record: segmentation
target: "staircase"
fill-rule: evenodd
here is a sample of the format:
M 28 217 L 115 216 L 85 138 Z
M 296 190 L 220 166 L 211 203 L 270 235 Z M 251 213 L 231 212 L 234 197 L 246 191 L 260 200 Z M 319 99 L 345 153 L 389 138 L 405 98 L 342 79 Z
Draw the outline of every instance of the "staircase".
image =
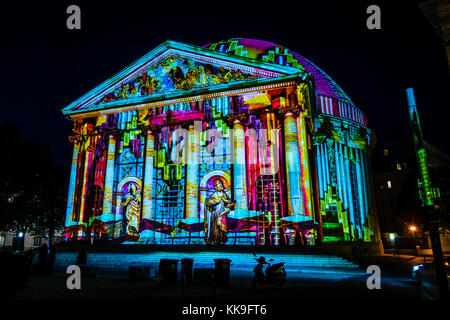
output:
M 252 253 L 232 252 L 171 252 L 157 251 L 159 252 L 141 253 L 109 253 L 100 252 L 88 253 L 88 264 L 98 267 L 99 273 L 117 274 L 127 272 L 129 266 L 138 265 L 145 265 L 158 268 L 160 259 L 177 259 L 190 258 L 194 259 L 194 268 L 214 268 L 214 259 L 231 259 L 231 272 L 236 271 L 253 272 L 253 268 L 257 264 Z M 257 256 L 264 256 L 266 260 L 273 259 L 272 263 L 285 262 L 285 270 L 288 272 L 342 274 L 354 274 L 361 275 L 365 272 L 357 265 L 335 255 L 325 254 L 304 254 L 282 253 L 258 253 Z M 76 264 L 77 252 L 60 252 L 56 254 L 55 270 L 64 272 L 68 265 Z M 180 271 L 181 261 L 177 264 Z

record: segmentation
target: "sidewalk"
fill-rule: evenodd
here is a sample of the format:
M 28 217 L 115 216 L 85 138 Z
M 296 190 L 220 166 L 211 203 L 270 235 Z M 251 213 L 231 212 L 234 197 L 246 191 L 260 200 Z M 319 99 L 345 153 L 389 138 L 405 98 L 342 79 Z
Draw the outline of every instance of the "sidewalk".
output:
M 367 266 L 372 265 L 378 265 L 381 269 L 382 273 L 384 272 L 391 275 L 400 275 L 411 276 L 412 267 L 415 265 L 424 263 L 424 257 L 420 256 L 401 254 L 384 254 L 379 256 L 375 256 L 363 257 L 359 259 L 357 263 L 363 268 L 367 268 Z M 427 262 L 433 262 L 433 257 L 426 257 L 425 260 Z
M 185 287 L 183 297 L 182 297 L 180 285 L 161 286 L 158 280 L 140 281 L 130 281 L 125 276 L 98 275 L 94 278 L 82 279 L 82 290 L 68 290 L 66 286 L 66 275 L 61 273 L 50 276 L 32 276 L 28 289 L 17 294 L 18 300 L 101 300 L 106 299 L 171 300 L 219 301 L 228 300 L 239 301 L 262 300 L 276 301 L 325 300 L 420 300 L 420 294 L 416 285 L 411 279 L 400 275 L 394 276 L 382 275 L 381 282 L 381 290 L 368 290 L 366 283 L 368 275 L 357 276 L 341 275 L 299 274 L 292 273 L 288 275 L 286 285 L 282 288 L 273 288 L 267 285 L 259 285 L 256 291 L 251 290 L 252 274 L 247 272 L 232 272 L 230 287 L 225 289 L 215 288 L 210 284 L 201 284 L 195 283 L 190 287 Z

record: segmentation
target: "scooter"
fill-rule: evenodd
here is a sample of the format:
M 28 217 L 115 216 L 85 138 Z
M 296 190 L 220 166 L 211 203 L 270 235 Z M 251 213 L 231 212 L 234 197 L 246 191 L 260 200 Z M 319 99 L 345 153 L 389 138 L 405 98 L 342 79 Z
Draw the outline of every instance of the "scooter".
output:
M 285 263 L 283 262 L 272 265 L 270 263 L 274 259 L 270 259 L 267 263 L 264 257 L 254 259 L 259 263 L 254 269 L 255 276 L 254 277 L 254 285 L 256 282 L 263 283 L 271 284 L 277 287 L 281 287 L 285 284 L 287 275 L 284 266 Z M 265 276 L 262 270 L 264 264 L 269 264 L 265 271 L 266 275 Z
M 284 268 L 284 262 L 281 263 L 279 263 L 272 265 L 271 266 L 269 262 L 269 266 L 266 269 L 266 282 L 273 285 L 278 287 L 282 287 L 285 283 L 287 274 Z M 273 262 L 273 259 L 268 260 Z

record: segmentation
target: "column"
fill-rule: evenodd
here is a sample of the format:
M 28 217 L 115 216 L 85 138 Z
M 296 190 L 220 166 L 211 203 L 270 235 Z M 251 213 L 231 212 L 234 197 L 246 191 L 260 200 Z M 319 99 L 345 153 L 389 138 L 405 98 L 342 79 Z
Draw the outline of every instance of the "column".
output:
M 114 221 L 114 216 L 112 208 L 113 202 L 113 190 L 115 162 L 116 139 L 114 135 L 110 135 L 109 138 L 108 143 L 107 160 L 105 174 L 105 179 L 103 196 L 103 200 L 102 221 L 107 222 Z
M 353 200 L 353 196 L 351 188 L 351 182 L 352 182 L 350 174 L 351 149 L 349 147 L 345 146 L 343 148 L 344 163 L 344 167 L 346 180 L 346 188 L 348 203 L 348 210 L 350 219 L 349 226 L 350 236 L 353 242 L 356 228 L 355 223 L 354 213 Z
M 70 178 L 68 195 L 67 202 L 66 218 L 65 225 L 68 226 L 72 224 L 74 218 L 73 213 L 75 202 L 75 195 L 76 183 L 78 163 L 78 157 L 79 153 L 80 143 L 74 141 L 74 147 L 72 159 Z
M 86 148 L 85 153 L 85 157 L 84 170 L 82 178 L 82 187 L 81 200 L 80 211 L 78 221 L 79 223 L 83 223 L 85 210 L 86 202 L 88 194 L 88 181 L 89 171 L 92 163 L 93 153 L 92 151 L 88 151 L 88 148 Z
M 323 183 L 324 185 L 322 174 L 322 165 L 321 150 L 320 145 L 317 145 L 315 146 L 316 150 L 316 158 L 318 177 L 318 184 L 319 194 L 317 195 L 319 198 L 323 197 Z
M 194 125 L 189 125 L 189 142 L 188 146 L 189 150 L 187 166 L 186 175 L 186 218 L 199 218 L 198 205 L 198 195 L 199 189 L 198 180 L 199 164 L 200 150 L 200 146 L 198 136 L 200 134 Z
M 295 118 L 292 112 L 288 111 L 284 116 L 285 151 L 286 167 L 288 207 L 287 215 L 297 217 L 300 215 L 304 215 L 303 202 L 301 194 L 301 189 L 300 178 L 301 174 L 300 165 L 300 160 L 297 127 Z
M 368 165 L 366 157 L 366 151 L 361 150 L 361 158 L 363 175 L 364 187 L 364 192 L 365 198 L 364 196 L 365 202 L 365 215 L 367 221 L 368 217 L 370 208 L 370 183 L 368 178 L 368 174 L 367 169 L 368 171 Z
M 358 193 L 358 198 L 360 210 L 358 214 L 359 214 L 360 218 L 360 226 L 362 230 L 365 220 L 364 211 L 365 213 L 364 196 L 364 182 L 361 170 L 361 160 L 359 154 L 360 149 L 356 148 L 355 151 L 355 162 L 357 175 Z
M 339 188 L 342 194 L 341 196 L 341 200 L 343 203 L 343 207 L 345 210 L 345 214 L 342 215 L 344 220 L 343 227 L 344 233 L 347 237 L 351 237 L 351 232 L 349 216 L 350 204 L 348 203 L 352 200 L 348 199 L 347 186 L 347 177 L 345 168 L 344 157 L 343 145 L 341 143 L 337 143 L 337 155 L 340 178 L 340 184 Z
M 143 206 L 142 219 L 150 220 L 152 217 L 152 197 L 153 183 L 154 161 L 153 155 L 154 149 L 154 135 L 149 129 L 147 133 L 147 138 L 145 154 L 145 175 L 143 185 Z
M 237 209 L 248 210 L 247 199 L 246 159 L 245 156 L 245 139 L 244 128 L 241 122 L 237 118 L 233 123 L 233 141 L 234 145 L 233 152 L 233 163 L 234 173 L 233 177 L 234 181 L 234 197 L 236 204 Z
M 313 198 L 311 190 L 311 184 L 310 169 L 309 162 L 308 139 L 305 120 L 302 114 L 296 120 L 297 124 L 299 148 L 301 163 L 300 161 L 301 169 L 302 179 L 301 183 L 303 188 L 303 198 L 306 203 L 304 203 L 305 212 L 305 216 L 313 218 L 312 204 Z

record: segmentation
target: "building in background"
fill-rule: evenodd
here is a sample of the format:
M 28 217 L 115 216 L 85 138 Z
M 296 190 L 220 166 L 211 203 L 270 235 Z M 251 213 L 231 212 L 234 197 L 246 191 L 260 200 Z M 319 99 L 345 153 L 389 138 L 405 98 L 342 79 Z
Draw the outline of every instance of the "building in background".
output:
M 48 237 L 37 236 L 29 233 L 26 233 L 21 235 L 23 239 L 18 239 L 20 236 L 13 232 L 7 232 L 0 235 L 0 247 L 5 247 L 15 249 L 19 249 L 20 246 L 19 241 L 23 241 L 23 249 L 26 250 L 37 248 L 45 244 L 49 245 L 49 241 Z M 53 237 L 52 243 L 55 244 L 64 240 L 63 234 L 58 232 Z
M 370 151 L 374 143 L 374 134 L 367 126 L 367 119 L 338 85 L 322 70 L 299 54 L 274 43 L 250 39 L 229 39 L 200 47 L 172 41 L 167 41 L 63 109 L 63 114 L 74 122 L 73 133 L 69 138 L 74 145 L 67 209 L 65 236 L 69 239 L 107 238 L 123 243 L 190 244 L 311 245 L 323 242 L 379 241 L 379 231 L 371 190 L 369 166 Z
M 394 240 L 397 244 L 397 248 L 401 246 L 402 240 L 406 245 L 415 246 L 414 236 L 419 244 L 419 238 L 423 238 L 423 233 L 420 227 L 421 222 L 420 204 L 417 195 L 417 180 L 416 163 L 414 155 L 414 147 L 410 144 L 403 141 L 397 141 L 389 143 L 378 143 L 373 152 L 372 157 L 375 196 L 381 236 L 383 243 L 385 249 L 392 248 Z M 408 228 L 415 225 L 417 229 L 413 235 Z M 396 239 L 392 239 L 394 234 Z
M 428 232 L 426 232 L 424 215 L 421 206 L 424 196 L 419 197 L 419 168 L 412 139 L 407 141 L 392 141 L 388 143 L 378 143 L 372 153 L 372 161 L 376 204 L 381 236 L 385 249 L 394 248 L 394 242 L 396 249 L 413 249 L 419 244 L 423 249 L 431 246 Z M 444 251 L 448 252 L 450 248 L 449 231 L 450 221 L 448 213 L 450 193 L 450 156 L 425 141 L 423 146 L 426 151 L 426 163 L 433 188 L 434 200 L 439 207 L 442 214 L 441 242 Z M 395 235 L 395 239 L 391 238 Z
M 399 152 L 398 148 L 391 145 L 377 145 L 374 150 L 372 159 L 373 163 L 374 187 L 376 195 L 377 210 L 380 229 L 381 233 L 391 233 L 398 232 L 395 227 L 395 212 L 397 204 L 397 200 L 411 171 L 411 163 L 408 163 L 405 153 Z

